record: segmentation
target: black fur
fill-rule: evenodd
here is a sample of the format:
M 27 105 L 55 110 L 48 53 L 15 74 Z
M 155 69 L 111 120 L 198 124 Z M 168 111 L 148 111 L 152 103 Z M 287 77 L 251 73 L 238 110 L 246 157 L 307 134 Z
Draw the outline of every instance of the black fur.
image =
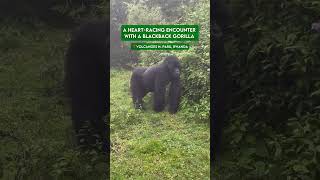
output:
M 153 92 L 153 108 L 157 113 L 163 110 L 165 106 L 165 99 L 166 87 L 170 82 L 169 98 L 168 96 L 169 112 L 172 113 L 176 113 L 178 109 L 180 98 L 181 93 L 180 72 L 180 64 L 178 58 L 175 56 L 169 56 L 160 64 L 145 68 L 142 67 L 134 69 L 131 78 L 131 89 L 132 97 L 135 108 L 143 108 L 143 97 L 149 92 Z
M 227 72 L 226 56 L 225 52 L 224 43 L 224 34 L 230 31 L 231 17 L 228 7 L 224 0 L 216 0 L 212 2 L 211 7 L 213 7 L 212 11 L 213 15 L 213 19 L 211 22 L 211 41 L 213 45 L 211 47 L 211 55 L 214 55 L 211 58 L 212 62 L 211 63 L 213 79 L 212 83 L 214 92 L 211 97 L 211 101 L 214 106 L 210 108 L 213 113 L 211 127 L 211 145 L 213 149 L 210 150 L 212 167 L 218 162 L 213 163 L 213 161 L 217 160 L 220 158 L 222 150 L 222 135 L 225 122 L 227 119 L 228 112 L 229 96 L 231 95 L 230 86 L 230 78 Z
M 103 151 L 105 152 L 109 151 L 108 134 L 108 128 L 103 118 L 108 113 L 109 101 L 108 85 L 109 77 L 108 65 L 109 61 L 109 22 L 105 21 L 94 21 L 80 26 L 73 34 L 66 54 L 65 69 L 65 82 L 67 93 L 71 100 L 72 119 L 73 125 L 77 135 L 77 142 L 80 146 L 84 144 L 79 140 L 85 138 L 85 145 L 96 143 L 94 138 L 94 142 L 90 142 L 89 136 L 99 135 L 99 142 L 103 144 Z M 88 124 L 94 132 L 87 133 L 84 137 L 80 137 L 81 131 Z

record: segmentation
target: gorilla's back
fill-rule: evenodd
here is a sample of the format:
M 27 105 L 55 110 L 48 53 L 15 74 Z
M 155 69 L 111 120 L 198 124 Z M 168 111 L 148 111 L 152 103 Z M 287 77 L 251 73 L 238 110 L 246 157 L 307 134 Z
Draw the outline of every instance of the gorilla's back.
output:
M 67 94 L 71 98 L 73 111 L 84 116 L 90 116 L 94 114 L 106 113 L 107 87 L 108 76 L 109 48 L 109 23 L 105 20 L 97 20 L 82 25 L 72 33 L 72 37 L 66 54 L 65 69 L 65 79 Z
M 149 92 L 153 92 L 154 90 L 154 84 L 157 72 L 158 69 L 156 65 L 149 67 L 143 74 L 143 80 L 144 86 L 148 89 L 145 89 Z

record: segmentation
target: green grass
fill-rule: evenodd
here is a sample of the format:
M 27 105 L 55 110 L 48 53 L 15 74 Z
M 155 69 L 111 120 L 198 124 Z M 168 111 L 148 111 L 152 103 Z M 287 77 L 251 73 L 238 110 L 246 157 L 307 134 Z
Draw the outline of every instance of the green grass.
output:
M 151 106 L 152 100 L 150 96 L 145 97 L 146 111 L 135 110 L 133 107 L 129 89 L 129 81 L 131 72 L 123 70 L 117 70 L 113 69 L 110 73 L 111 80 L 110 89 L 111 96 L 110 100 L 111 122 L 111 141 L 112 145 L 111 160 L 111 179 L 209 179 L 210 169 L 210 155 L 209 138 L 210 136 L 208 124 L 199 122 L 196 120 L 186 118 L 183 109 L 176 114 L 172 115 L 166 111 L 159 113 L 153 112 Z
M 107 170 L 105 159 L 93 154 L 81 153 L 75 149 L 72 143 L 73 131 L 71 126 L 70 111 L 64 98 L 63 75 L 63 67 L 64 55 L 68 41 L 69 33 L 67 30 L 59 30 L 42 26 L 36 28 L 32 28 L 17 24 L 0 24 L 0 119 L 0 179 L 7 180 L 17 179 L 30 180 L 54 180 L 58 179 L 67 180 L 80 180 L 105 179 L 105 175 Z

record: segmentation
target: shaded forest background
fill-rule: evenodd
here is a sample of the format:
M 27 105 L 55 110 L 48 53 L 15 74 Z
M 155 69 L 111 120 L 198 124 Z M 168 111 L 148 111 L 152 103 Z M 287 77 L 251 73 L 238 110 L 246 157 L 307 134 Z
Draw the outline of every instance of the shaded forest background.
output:
M 319 72 L 319 34 L 311 33 L 311 23 L 317 20 L 320 14 L 320 2 L 311 0 L 303 1 L 296 0 L 292 1 L 262 0 L 258 1 L 231 0 L 227 3 L 231 9 L 233 20 L 233 27 L 231 31 L 226 33 L 226 53 L 228 57 L 228 71 L 232 80 L 232 93 L 229 117 L 226 127 L 224 143 L 226 148 L 221 169 L 217 170 L 218 173 L 225 174 L 224 178 L 242 177 L 246 179 L 320 179 L 319 153 L 320 147 L 320 130 L 319 97 L 320 93 Z
M 320 3 L 315 0 L 300 1 L 270 0 L 249 1 L 245 0 L 229 0 L 228 4 L 233 17 L 232 31 L 225 33 L 228 73 L 232 81 L 232 92 L 228 120 L 225 126 L 223 158 L 220 165 L 214 172 L 215 176 L 224 179 L 286 179 L 320 179 L 319 155 L 320 151 L 320 107 L 319 34 L 311 33 L 310 29 L 311 23 L 317 20 L 320 14 Z M 63 96 L 63 57 L 71 29 L 81 22 L 97 17 L 102 17 L 109 13 L 106 8 L 107 0 L 79 1 L 60 0 L 54 1 L 31 0 L 27 2 L 22 0 L 2 0 L 0 4 L 0 130 L 0 178 L 8 179 L 104 179 L 106 167 L 103 158 L 91 152 L 83 154 L 71 147 L 70 140 L 66 138 L 70 132 L 70 114 Z M 191 105 L 196 108 L 188 108 L 188 117 L 209 122 L 208 113 L 209 74 L 208 67 L 210 62 L 209 55 L 199 50 L 209 48 L 209 27 L 203 26 L 201 37 L 205 39 L 189 52 L 178 55 L 185 60 L 184 69 L 184 97 L 182 108 Z M 129 11 L 152 11 L 160 14 L 168 21 L 193 23 L 194 19 L 205 24 L 207 15 L 200 9 L 190 9 L 194 14 L 193 18 L 183 18 L 183 14 L 187 9 L 177 10 L 176 7 L 183 7 L 183 3 L 193 3 L 193 1 L 178 1 L 160 0 L 151 2 L 159 5 L 157 9 L 138 7 L 147 5 L 152 1 L 144 1 L 136 6 L 130 6 Z M 148 57 L 142 63 L 148 65 L 161 59 L 162 53 L 142 53 L 138 55 L 128 52 L 124 55 L 133 58 L 122 58 L 123 62 L 110 62 L 115 66 L 126 67 L 137 62 L 137 57 Z M 135 22 L 133 17 L 111 21 L 116 24 L 124 21 Z M 155 17 L 147 17 L 142 23 L 147 23 Z M 119 9 L 119 13 L 123 13 L 116 3 L 110 6 Z M 174 18 L 180 13 L 181 19 Z M 209 1 L 202 1 L 204 6 Z M 130 51 L 123 47 L 122 51 Z
M 64 64 L 65 54 L 72 30 L 82 22 L 99 17 L 106 17 L 108 13 L 107 8 L 108 2 L 103 0 L 91 1 L 73 0 L 51 1 L 33 0 L 29 1 L 19 0 L 5 0 L 0 2 L 0 132 L 0 179 L 9 180 L 45 180 L 61 179 L 65 180 L 84 179 L 106 179 L 108 172 L 108 164 L 105 157 L 94 151 L 82 152 L 77 149 L 74 144 L 74 133 L 71 123 L 71 115 L 67 100 L 65 99 L 64 82 Z

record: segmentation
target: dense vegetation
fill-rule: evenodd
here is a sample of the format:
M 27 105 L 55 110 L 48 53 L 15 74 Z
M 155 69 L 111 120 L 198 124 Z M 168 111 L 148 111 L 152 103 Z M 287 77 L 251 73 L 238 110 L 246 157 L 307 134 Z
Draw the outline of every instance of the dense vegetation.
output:
M 81 152 L 74 147 L 73 140 L 74 136 L 70 116 L 70 110 L 64 97 L 63 72 L 64 56 L 71 30 L 60 27 L 70 27 L 70 23 L 63 26 L 56 21 L 47 19 L 48 21 L 29 13 L 35 13 L 37 8 L 45 8 L 34 5 L 42 5 L 41 1 L 31 1 L 27 3 L 23 1 L 10 1 L 0 1 L 0 86 L 0 179 L 9 180 L 13 179 L 22 180 L 42 180 L 61 179 L 65 180 L 84 179 L 106 179 L 108 165 L 104 156 L 99 155 L 95 152 Z M 76 23 L 79 17 L 85 16 L 80 13 L 76 14 L 70 18 Z M 97 6 L 102 6 L 106 3 L 101 1 Z M 70 17 L 66 14 L 61 14 L 62 17 Z M 15 2 L 21 5 L 16 7 Z M 72 9 L 78 9 L 75 5 Z M 6 12 L 11 14 L 1 14 Z
M 223 179 L 242 177 L 244 179 L 320 179 L 319 155 L 320 151 L 319 76 L 319 58 L 319 35 L 310 32 L 311 23 L 320 15 L 320 5 L 318 1 L 301 1 L 297 0 L 291 1 L 265 0 L 256 1 L 230 0 L 229 5 L 232 11 L 233 20 L 233 31 L 226 34 L 226 50 L 228 58 L 228 68 L 233 81 L 233 92 L 228 124 L 225 134 L 225 152 L 220 168 L 216 170 L 217 175 Z

